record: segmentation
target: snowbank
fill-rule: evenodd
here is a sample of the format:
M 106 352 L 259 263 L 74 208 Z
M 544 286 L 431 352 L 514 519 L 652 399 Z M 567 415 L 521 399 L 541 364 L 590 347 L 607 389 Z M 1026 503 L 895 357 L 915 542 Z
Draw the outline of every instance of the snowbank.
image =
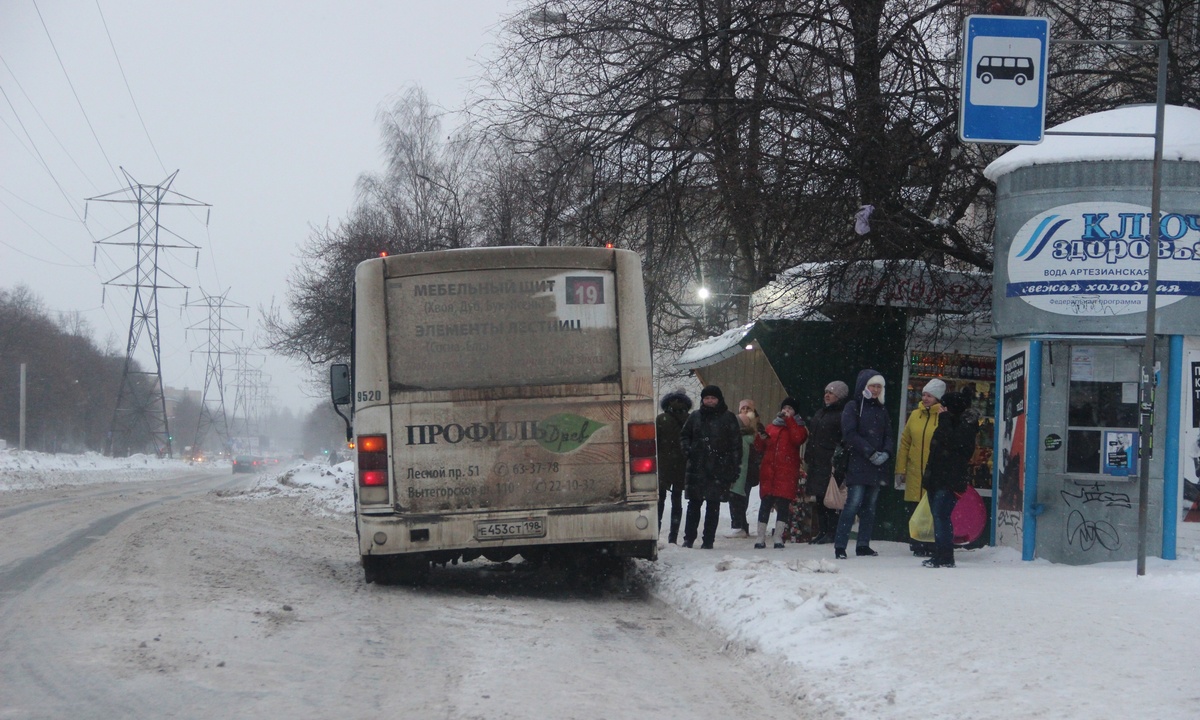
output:
M 166 473 L 173 473 L 190 466 L 186 460 L 165 459 L 139 454 L 121 458 L 112 458 L 91 452 L 80 455 L 66 454 L 53 454 L 9 449 L 0 451 L 0 491 L 107 482 L 152 480 Z

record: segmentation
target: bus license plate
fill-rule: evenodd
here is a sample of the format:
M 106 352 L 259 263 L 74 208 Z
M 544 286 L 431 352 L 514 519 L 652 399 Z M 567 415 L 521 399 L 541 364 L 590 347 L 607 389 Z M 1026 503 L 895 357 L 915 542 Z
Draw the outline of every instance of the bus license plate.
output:
M 533 538 L 546 537 L 546 525 L 545 518 L 528 518 L 520 520 L 500 521 L 475 521 L 475 538 L 480 541 L 493 540 L 500 540 L 514 538 Z

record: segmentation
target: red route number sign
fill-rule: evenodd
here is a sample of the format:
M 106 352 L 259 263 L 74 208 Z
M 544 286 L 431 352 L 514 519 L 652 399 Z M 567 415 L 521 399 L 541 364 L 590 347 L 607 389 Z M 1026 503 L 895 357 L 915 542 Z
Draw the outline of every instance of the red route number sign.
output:
M 566 304 L 598 305 L 604 303 L 604 292 L 603 277 L 566 277 Z

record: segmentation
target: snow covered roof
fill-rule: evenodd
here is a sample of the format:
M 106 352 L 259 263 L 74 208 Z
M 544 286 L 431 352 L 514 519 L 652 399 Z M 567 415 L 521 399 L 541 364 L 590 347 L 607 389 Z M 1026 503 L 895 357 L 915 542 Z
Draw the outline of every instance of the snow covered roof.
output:
M 716 337 L 703 340 L 692 346 L 682 354 L 674 364 L 677 369 L 688 370 L 709 366 L 734 355 L 743 350 L 742 343 L 754 327 L 755 321 L 745 325 L 734 328 Z
M 1134 160 L 1153 160 L 1154 142 L 1152 137 L 1109 137 L 1048 135 L 1041 144 L 1018 146 L 995 160 L 984 171 L 985 176 L 993 181 L 1018 169 L 1035 165 L 1095 161 Z M 1155 129 L 1155 105 L 1134 105 L 1082 116 L 1053 127 L 1051 131 L 1074 132 L 1153 133 Z M 1164 127 L 1164 160 L 1200 161 L 1200 109 L 1169 105 L 1165 108 Z

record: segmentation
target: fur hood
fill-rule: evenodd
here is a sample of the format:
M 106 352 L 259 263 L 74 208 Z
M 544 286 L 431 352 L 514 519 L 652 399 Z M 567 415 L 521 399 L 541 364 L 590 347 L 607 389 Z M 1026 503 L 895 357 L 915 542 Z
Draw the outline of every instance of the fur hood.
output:
M 685 412 L 690 412 L 693 406 L 692 400 L 681 390 L 674 390 L 666 394 L 661 398 L 660 405 L 661 410 L 668 411 L 670 405 L 676 402 L 683 403 Z

